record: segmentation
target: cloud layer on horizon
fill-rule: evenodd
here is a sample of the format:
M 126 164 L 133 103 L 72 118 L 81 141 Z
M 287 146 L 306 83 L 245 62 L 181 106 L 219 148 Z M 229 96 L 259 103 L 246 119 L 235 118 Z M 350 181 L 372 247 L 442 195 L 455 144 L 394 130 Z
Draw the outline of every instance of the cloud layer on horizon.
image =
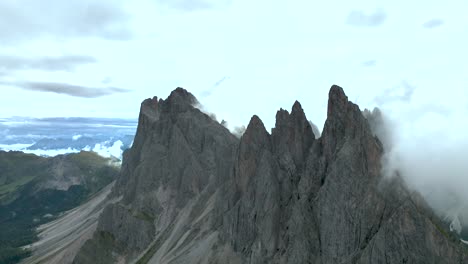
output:
M 110 95 L 118 93 L 123 93 L 130 92 L 130 90 L 121 88 L 113 87 L 106 87 L 100 88 L 83 86 L 70 84 L 66 83 L 48 82 L 43 82 L 21 81 L 10 82 L 0 81 L 0 85 L 12 86 L 26 90 L 34 91 L 39 92 L 45 92 L 68 95 L 69 96 L 84 98 L 96 98 Z
M 73 71 L 79 66 L 83 65 L 96 63 L 97 59 L 91 56 L 79 55 L 46 56 L 36 57 L 30 57 L 0 54 L 0 69 L 3 70 L 4 74 L 8 72 L 20 70 L 31 70 L 54 71 Z

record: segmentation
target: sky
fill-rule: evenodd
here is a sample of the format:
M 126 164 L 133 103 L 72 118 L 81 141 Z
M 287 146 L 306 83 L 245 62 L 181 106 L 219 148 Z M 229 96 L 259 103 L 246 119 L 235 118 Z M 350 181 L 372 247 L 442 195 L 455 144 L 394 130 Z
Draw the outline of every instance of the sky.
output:
M 464 190 L 468 183 L 468 165 L 465 161 L 468 151 L 468 77 L 468 39 L 467 0 L 426 0 L 402 1 L 339 0 L 321 1 L 295 0 L 72 0 L 0 0 L 0 118 L 19 116 L 36 118 L 61 117 L 137 118 L 140 104 L 144 99 L 156 96 L 165 99 L 176 86 L 185 88 L 194 94 L 207 112 L 215 113 L 219 121 L 226 120 L 230 129 L 247 124 L 253 114 L 257 114 L 269 129 L 274 126 L 276 112 L 279 108 L 290 109 L 295 100 L 299 100 L 308 118 L 321 129 L 325 121 L 328 92 L 333 83 L 343 87 L 350 100 L 365 108 L 379 107 L 384 113 L 391 136 L 384 160 L 385 171 L 401 170 L 411 186 L 425 195 L 434 208 L 444 210 L 450 207 L 453 220 L 463 211 L 467 214 L 462 220 L 468 227 L 468 193 Z
M 273 127 L 275 112 L 280 108 L 290 109 L 295 100 L 300 101 L 308 117 L 321 128 L 325 120 L 328 91 L 333 83 L 342 86 L 351 100 L 363 107 L 383 106 L 386 100 L 403 100 L 408 86 L 419 104 L 440 104 L 457 102 L 468 107 L 468 99 L 463 95 L 468 86 L 465 64 L 468 59 L 468 37 L 468 21 L 464 12 L 465 0 L 438 1 L 320 1 L 176 0 L 72 0 L 68 1 L 2 0 L 0 4 L 0 86 L 1 92 L 0 117 L 22 116 L 35 117 L 75 116 L 137 118 L 141 100 L 154 96 L 166 98 L 175 87 L 184 87 L 195 95 L 208 111 L 216 113 L 218 119 L 225 119 L 230 126 L 246 125 L 253 114 L 259 115 L 268 127 Z
M 246 125 L 253 114 L 259 115 L 267 127 L 273 127 L 275 114 L 279 108 L 290 109 L 296 99 L 300 101 L 308 117 L 321 129 L 325 120 L 328 91 L 333 83 L 342 86 L 350 99 L 364 108 L 385 107 L 395 102 L 410 102 L 415 107 L 438 107 L 443 110 L 445 105 L 457 104 L 468 109 L 468 80 L 464 75 L 467 71 L 468 45 L 468 22 L 465 18 L 466 1 L 459 0 L 437 1 L 380 1 L 360 0 L 356 1 L 334 0 L 328 1 L 284 0 L 104 0 L 100 1 L 86 0 L 1 0 L 0 5 L 0 117 L 24 116 L 33 117 L 65 117 L 69 116 L 137 118 L 141 100 L 155 96 L 166 98 L 175 87 L 184 87 L 195 95 L 207 111 L 216 113 L 218 119 L 225 119 L 230 127 Z

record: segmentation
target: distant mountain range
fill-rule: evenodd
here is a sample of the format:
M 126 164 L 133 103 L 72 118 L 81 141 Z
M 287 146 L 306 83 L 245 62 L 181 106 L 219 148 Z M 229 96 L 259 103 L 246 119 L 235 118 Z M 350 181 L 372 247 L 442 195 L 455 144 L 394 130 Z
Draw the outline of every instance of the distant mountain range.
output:
M 102 156 L 107 157 L 115 157 L 120 159 L 123 151 L 131 146 L 136 129 L 137 124 L 137 120 L 127 119 L 93 118 L 45 118 L 39 119 L 35 118 L 15 117 L 10 118 L 0 118 L 0 150 L 16 150 L 44 156 L 54 156 L 60 154 L 78 152 L 82 150 L 96 152 Z

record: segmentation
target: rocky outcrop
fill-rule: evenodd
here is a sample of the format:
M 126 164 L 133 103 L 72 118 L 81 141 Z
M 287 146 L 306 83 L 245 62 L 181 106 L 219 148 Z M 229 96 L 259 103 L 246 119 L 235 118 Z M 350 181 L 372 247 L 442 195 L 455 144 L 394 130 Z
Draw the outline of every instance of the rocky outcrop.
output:
M 191 94 L 178 87 L 166 100 L 148 99 L 142 103 L 138 129 L 134 144 L 124 155 L 122 172 L 112 192 L 112 196 L 119 201 L 106 208 L 102 214 L 94 238 L 85 243 L 74 263 L 330 263 L 463 263 L 467 261 L 466 248 L 451 237 L 421 198 L 407 190 L 401 177 L 385 178 L 381 175 L 381 159 L 385 148 L 359 107 L 348 100 L 342 88 L 335 85 L 330 89 L 326 124 L 321 135 L 318 139 L 299 102 L 295 102 L 290 113 L 282 109 L 277 112 L 275 126 L 269 134 L 259 117 L 253 116 L 245 132 L 239 140 L 220 124 L 201 112 L 195 107 L 198 103 Z
M 184 89 L 178 88 L 165 100 L 149 99 L 142 102 L 139 124 L 133 146 L 124 155 L 121 175 L 117 181 L 112 195 L 121 197 L 120 201 L 107 207 L 100 218 L 97 234 L 104 234 L 109 237 L 112 245 L 95 254 L 115 256 L 107 262 L 112 263 L 121 258 L 127 262 L 139 256 L 154 240 L 166 242 L 171 241 L 166 246 L 168 251 L 177 244 L 189 227 L 202 213 L 210 198 L 230 174 L 238 139 L 225 128 L 193 106 L 197 104 L 196 99 Z M 88 263 L 92 258 L 83 254 L 74 259 L 76 263 Z M 83 252 L 89 247 L 102 240 L 102 236 L 96 235 L 93 241 L 85 244 Z M 120 244 L 125 246 L 124 251 L 120 251 Z M 183 218 L 180 224 L 175 223 Z M 174 238 L 170 239 L 171 234 Z

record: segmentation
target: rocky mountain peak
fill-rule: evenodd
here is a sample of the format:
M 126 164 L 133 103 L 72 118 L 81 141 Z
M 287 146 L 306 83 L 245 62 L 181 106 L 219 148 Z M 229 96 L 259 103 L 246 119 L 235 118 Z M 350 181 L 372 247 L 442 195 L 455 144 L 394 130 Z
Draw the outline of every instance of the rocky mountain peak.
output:
M 172 91 L 166 100 L 160 99 L 158 101 L 158 97 L 149 98 L 143 101 L 141 105 L 141 109 L 140 113 L 142 113 L 150 117 L 154 117 L 155 113 L 161 110 L 166 112 L 170 111 L 177 112 L 185 111 L 194 106 L 198 104 L 198 100 L 191 93 L 184 89 L 179 87 Z
M 169 96 L 165 101 L 166 104 L 171 111 L 180 112 L 186 111 L 187 110 L 195 105 L 199 104 L 198 100 L 195 97 L 195 96 L 183 88 L 179 87 L 174 90 L 173 90 Z
M 250 153 L 256 152 L 263 149 L 271 149 L 270 135 L 267 131 L 261 119 L 257 115 L 253 115 L 241 139 L 239 151 L 240 151 L 239 156 L 246 155 L 250 156 L 249 152 Z
M 153 120 L 158 118 L 159 106 L 158 98 L 155 95 L 153 98 L 149 98 L 143 101 L 141 105 L 140 111 L 140 115 L 141 114 Z
M 261 119 L 256 115 L 254 115 L 251 119 L 241 140 L 247 144 L 259 144 L 264 145 L 268 144 L 270 135 L 269 134 L 266 129 Z
M 468 256 L 458 246 L 447 239 L 422 208 L 418 209 L 414 203 L 404 195 L 405 191 L 382 190 L 379 186 L 383 149 L 358 106 L 349 101 L 341 87 L 333 85 L 329 91 L 328 112 L 322 137 L 316 138 L 299 102 L 295 102 L 290 112 L 281 108 L 276 115 L 276 123 L 270 135 L 259 117 L 254 115 L 240 141 L 221 125 L 193 107 L 197 102 L 194 96 L 182 88 L 175 89 L 166 100 L 151 99 L 144 104 L 148 111 L 155 116 L 154 123 L 140 122 L 134 145 L 124 156 L 122 170 L 113 192 L 125 197 L 108 206 L 101 215 L 96 233 L 82 248 L 75 259 L 75 263 L 205 263 L 330 263 L 334 264 L 343 263 L 468 263 Z M 406 190 L 404 184 L 396 182 L 395 190 Z
M 301 105 L 299 101 L 296 100 L 293 105 L 292 109 L 291 114 L 296 115 L 294 114 L 305 115 Z
M 355 140 L 359 138 L 367 138 L 372 135 L 369 125 L 367 121 L 362 114 L 358 106 L 350 101 L 348 99 L 342 88 L 336 85 L 333 85 L 330 90 L 329 95 L 327 117 L 322 135 L 324 147 L 327 155 L 331 155 L 339 149 L 346 141 Z
M 246 130 L 242 137 L 239 145 L 237 162 L 236 167 L 236 184 L 240 191 L 245 191 L 251 179 L 253 179 L 256 174 L 263 155 L 267 152 L 271 152 L 271 141 L 270 136 L 260 118 L 256 115 L 253 115 Z
M 375 107 L 372 112 L 366 108 L 363 112 L 363 116 L 367 119 L 370 126 L 371 130 L 376 137 L 380 140 L 384 147 L 387 152 L 391 151 L 392 145 L 393 145 L 392 132 L 391 134 L 392 128 L 388 127 L 390 123 L 383 114 L 379 108 Z
M 328 118 L 345 113 L 348 105 L 348 98 L 345 93 L 343 89 L 339 86 L 337 85 L 333 85 L 330 90 L 329 92 L 328 109 L 327 116 Z
M 277 112 L 275 128 L 272 131 L 272 139 L 274 148 L 276 153 L 280 153 L 282 155 L 285 153 L 290 153 L 296 165 L 298 165 L 302 163 L 310 147 L 315 139 L 315 137 L 310 124 L 306 117 L 301 105 L 298 101 L 295 101 L 290 114 L 285 109 L 281 109 Z
M 363 125 L 363 123 L 366 123 L 360 110 L 358 106 L 349 100 L 342 88 L 334 84 L 329 91 L 328 107 L 327 114 L 327 118 L 324 131 L 327 130 L 327 126 L 339 126 L 334 130 L 339 130 L 343 132 L 351 130 L 356 127 Z

